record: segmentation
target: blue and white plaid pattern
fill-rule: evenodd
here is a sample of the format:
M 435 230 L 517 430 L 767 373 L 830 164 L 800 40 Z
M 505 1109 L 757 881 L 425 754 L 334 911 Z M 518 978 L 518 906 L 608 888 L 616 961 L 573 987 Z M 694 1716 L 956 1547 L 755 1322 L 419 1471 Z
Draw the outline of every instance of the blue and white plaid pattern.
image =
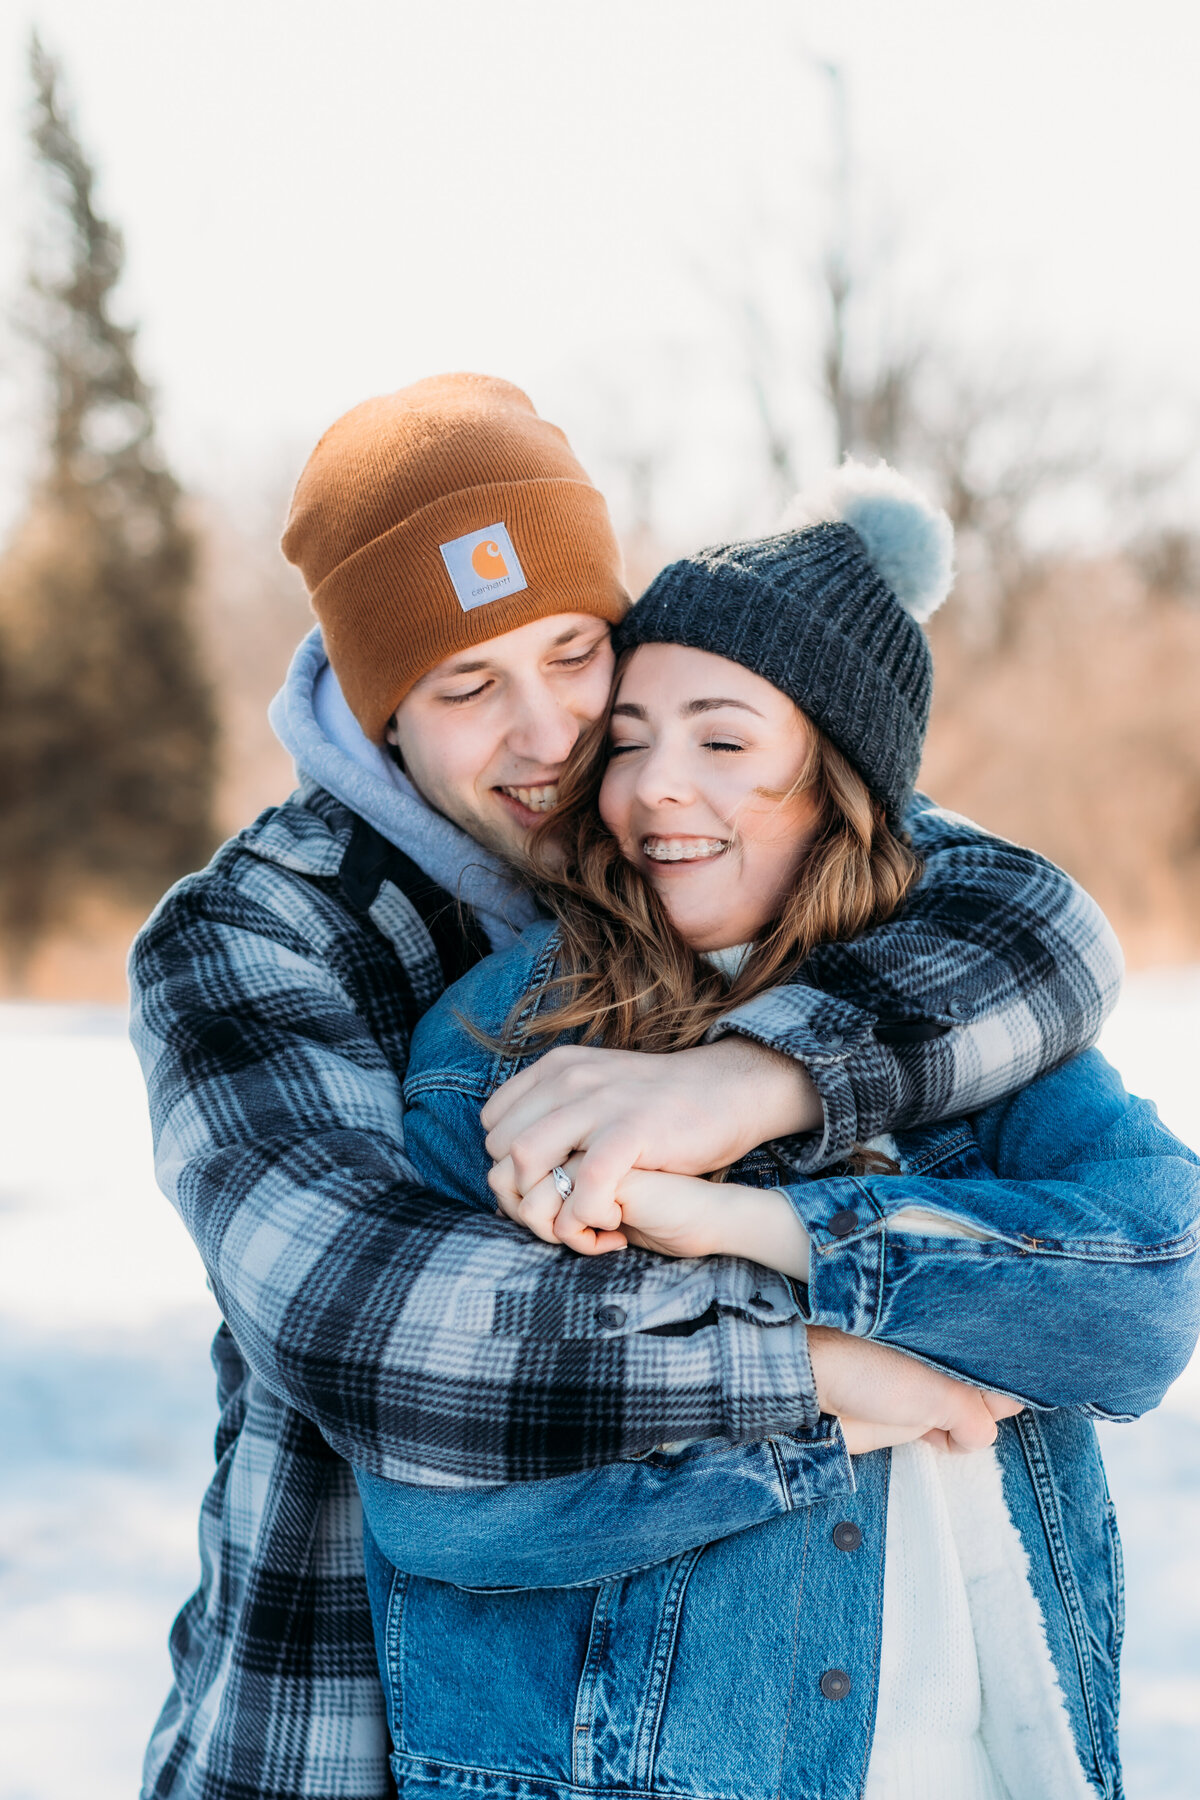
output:
M 215 1475 L 201 1518 L 202 1581 L 171 1633 L 176 1682 L 147 1753 L 143 1793 L 159 1800 L 380 1800 L 394 1791 L 361 1562 L 361 1512 L 345 1458 L 390 1478 L 447 1483 L 534 1479 L 637 1453 L 662 1440 L 711 1435 L 750 1440 L 815 1422 L 811 1372 L 787 1283 L 732 1259 L 680 1264 L 635 1253 L 592 1261 L 553 1250 L 512 1226 L 421 1192 L 404 1157 L 401 1089 L 410 1032 L 445 980 L 433 938 L 416 907 L 387 879 L 364 914 L 339 882 L 355 818 L 319 790 L 271 811 L 168 895 L 138 940 L 132 959 L 133 1036 L 148 1082 L 159 1179 L 198 1244 L 226 1321 L 213 1347 L 222 1412 Z M 911 821 L 930 876 L 902 919 L 854 945 L 828 947 L 813 964 L 826 996 L 798 984 L 747 1009 L 746 1033 L 806 1056 L 831 1111 L 823 1146 L 804 1139 L 785 1147 L 799 1167 L 832 1160 L 843 1146 L 896 1125 L 955 1115 L 1051 1066 L 1096 1034 L 1119 982 L 1119 955 L 1094 905 L 1042 860 L 928 808 Z M 957 1025 L 943 1037 L 910 1038 L 913 1019 Z
M 821 1092 L 825 1115 L 824 1132 L 774 1145 L 797 1173 L 814 1174 L 883 1131 L 973 1114 L 1029 1084 L 1036 1076 L 1095 1040 L 1119 993 L 1124 961 L 1112 928 L 1089 895 L 1037 854 L 994 837 L 918 795 L 908 822 L 914 845 L 926 859 L 926 877 L 899 918 L 849 944 L 822 945 L 789 985 L 758 997 L 718 1023 L 710 1038 L 735 1032 L 803 1060 Z

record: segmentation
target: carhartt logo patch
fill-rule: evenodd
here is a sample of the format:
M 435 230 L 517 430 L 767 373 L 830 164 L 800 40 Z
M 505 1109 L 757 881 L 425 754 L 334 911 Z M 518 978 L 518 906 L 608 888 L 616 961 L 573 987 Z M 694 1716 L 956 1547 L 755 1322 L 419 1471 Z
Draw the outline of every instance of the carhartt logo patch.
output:
M 528 585 L 506 528 L 501 522 L 440 545 L 440 551 L 461 607 L 465 611 L 524 590 Z

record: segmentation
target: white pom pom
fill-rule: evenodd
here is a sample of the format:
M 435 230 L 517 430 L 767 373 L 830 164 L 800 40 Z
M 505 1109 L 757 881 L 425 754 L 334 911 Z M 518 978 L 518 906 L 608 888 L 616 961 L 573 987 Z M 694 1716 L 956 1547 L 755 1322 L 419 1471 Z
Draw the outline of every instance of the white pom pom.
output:
M 953 581 L 953 529 L 947 514 L 924 497 L 913 484 L 882 461 L 872 466 L 849 459 L 812 489 L 802 493 L 788 506 L 780 529 L 801 529 L 824 522 L 844 522 L 856 531 L 865 544 L 870 561 L 906 611 L 919 623 L 928 619 L 946 599 Z

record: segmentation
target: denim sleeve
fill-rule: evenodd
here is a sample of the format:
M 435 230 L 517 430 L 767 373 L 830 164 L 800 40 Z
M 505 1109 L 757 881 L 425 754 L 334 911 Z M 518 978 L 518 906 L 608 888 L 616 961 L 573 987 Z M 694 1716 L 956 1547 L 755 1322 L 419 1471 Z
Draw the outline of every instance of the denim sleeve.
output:
M 405 1152 L 422 1182 L 440 1196 L 494 1215 L 497 1210 L 487 1179 L 491 1167 L 479 1114 L 487 1095 L 419 1079 L 406 1085 L 404 1123 Z
M 1043 1407 L 1063 1407 L 1111 1418 L 1130 1419 L 1157 1405 L 1191 1358 L 1200 1325 L 1200 1161 L 1162 1126 L 1150 1104 L 1127 1096 L 1115 1072 L 1092 1050 L 980 1116 L 965 1153 L 926 1174 L 830 1178 L 784 1188 L 813 1239 L 806 1312 L 808 1321 L 888 1343 L 967 1381 Z M 898 1213 L 914 1208 L 966 1225 L 969 1235 L 928 1235 L 889 1226 Z
M 851 942 L 822 945 L 792 981 L 758 997 L 718 1022 L 709 1035 L 740 1034 L 803 1062 L 822 1097 L 823 1129 L 779 1141 L 772 1148 L 796 1174 L 817 1172 L 880 1133 L 971 1114 L 1024 1086 L 1095 1040 L 1118 995 L 1123 966 L 1119 946 L 1101 910 L 1069 876 L 1032 851 L 1007 843 L 918 796 L 906 824 L 924 861 L 923 877 L 900 915 Z
M 855 1488 L 852 1466 L 837 1420 L 823 1417 L 814 1433 L 802 1440 L 780 1433 L 756 1443 L 735 1445 L 716 1439 L 549 1480 L 471 1489 L 433 1488 L 389 1481 L 355 1470 L 367 1524 L 386 1559 L 411 1575 L 477 1588 L 552 1587 L 604 1580 L 667 1560 L 695 1547 L 736 1533 L 796 1509 L 845 1496 Z

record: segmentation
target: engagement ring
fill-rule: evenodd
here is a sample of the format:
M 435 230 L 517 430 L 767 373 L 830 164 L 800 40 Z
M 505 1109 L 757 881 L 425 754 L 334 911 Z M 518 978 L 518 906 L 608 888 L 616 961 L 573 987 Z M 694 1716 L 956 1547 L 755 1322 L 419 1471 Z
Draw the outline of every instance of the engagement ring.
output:
M 555 1165 L 550 1172 L 560 1198 L 565 1202 L 570 1199 L 574 1191 L 575 1183 L 572 1177 L 560 1166 Z

